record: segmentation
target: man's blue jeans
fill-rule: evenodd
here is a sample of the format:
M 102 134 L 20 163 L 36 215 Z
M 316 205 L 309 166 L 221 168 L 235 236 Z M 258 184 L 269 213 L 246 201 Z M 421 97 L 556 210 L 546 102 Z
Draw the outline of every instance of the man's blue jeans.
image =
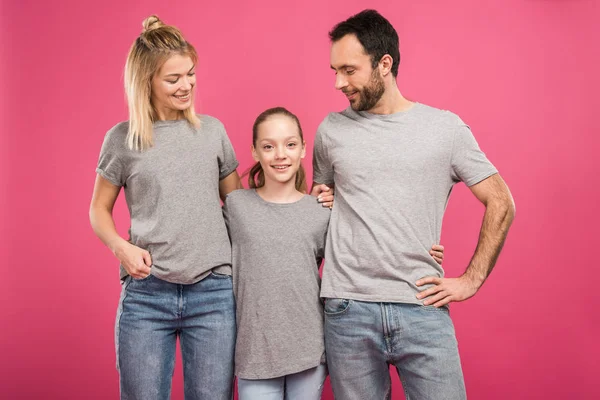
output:
M 447 309 L 413 304 L 365 302 L 345 299 L 325 299 L 325 338 L 327 359 L 332 387 L 336 400 L 348 400 L 389 399 L 391 395 L 389 365 L 394 365 L 398 370 L 407 400 L 458 400 L 467 399 L 454 328 Z
M 212 273 L 197 284 L 185 285 L 169 283 L 151 275 L 139 281 L 128 276 L 124 282 L 117 315 L 115 332 L 116 340 L 117 366 L 120 376 L 120 387 L 121 399 L 156 400 L 166 400 L 170 398 L 171 385 L 175 361 L 176 341 L 179 336 L 183 363 L 185 399 L 231 400 L 232 396 L 235 337 L 235 307 L 231 276 Z

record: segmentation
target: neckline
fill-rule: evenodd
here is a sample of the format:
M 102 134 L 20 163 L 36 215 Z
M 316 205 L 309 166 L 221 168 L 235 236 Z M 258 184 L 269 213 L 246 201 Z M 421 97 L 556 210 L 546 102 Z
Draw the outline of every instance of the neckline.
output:
M 280 203 L 273 202 L 266 200 L 260 196 L 257 192 L 256 188 L 252 188 L 254 189 L 250 189 L 253 193 L 262 203 L 273 206 L 292 206 L 297 204 L 304 200 L 306 196 L 308 196 L 309 195 L 305 194 L 300 198 L 297 200 L 292 202 Z
M 422 103 L 417 102 L 413 102 L 413 105 L 409 108 L 405 110 L 390 114 L 374 114 L 367 111 L 354 111 L 350 106 L 348 109 L 364 118 L 376 120 L 392 121 L 401 119 L 406 117 L 414 112 L 418 107 L 419 109 Z

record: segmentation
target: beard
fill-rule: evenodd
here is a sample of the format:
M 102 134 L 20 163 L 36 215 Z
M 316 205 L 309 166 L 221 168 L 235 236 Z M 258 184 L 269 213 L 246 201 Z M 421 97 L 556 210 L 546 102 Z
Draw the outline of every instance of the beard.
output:
M 359 92 L 359 97 L 358 101 L 349 103 L 354 111 L 367 111 L 374 108 L 385 92 L 384 82 L 378 69 L 374 69 L 371 75 L 369 82 Z

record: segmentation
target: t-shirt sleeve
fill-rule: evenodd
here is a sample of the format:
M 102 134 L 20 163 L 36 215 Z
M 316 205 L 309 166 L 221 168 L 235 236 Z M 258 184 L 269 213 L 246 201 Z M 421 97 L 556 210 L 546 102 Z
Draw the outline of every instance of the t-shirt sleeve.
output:
M 239 164 L 238 160 L 236 158 L 234 150 L 232 145 L 226 132 L 224 126 L 219 130 L 220 148 L 218 156 L 219 170 L 219 180 L 223 179 L 235 171 Z
M 316 133 L 314 141 L 313 158 L 313 182 L 320 184 L 328 184 L 330 185 L 334 183 L 333 167 L 329 156 L 327 144 L 327 139 L 323 131 L 322 123 Z
M 126 143 L 120 143 L 114 130 L 110 130 L 106 135 L 101 149 L 96 171 L 100 175 L 116 186 L 124 186 L 125 182 L 124 175 L 125 177 L 124 167 L 121 159 L 119 155 L 120 149 L 124 147 Z
M 498 171 L 487 158 L 481 150 L 472 133 L 470 128 L 466 124 L 462 124 L 456 127 L 452 153 L 452 179 L 457 182 L 462 181 L 469 187 L 478 183 L 492 175 L 496 174 Z

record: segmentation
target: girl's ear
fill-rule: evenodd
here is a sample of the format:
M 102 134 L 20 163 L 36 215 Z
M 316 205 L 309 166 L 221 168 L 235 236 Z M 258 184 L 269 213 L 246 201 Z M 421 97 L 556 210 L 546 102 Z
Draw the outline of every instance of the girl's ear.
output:
M 251 149 L 252 155 L 254 160 L 258 162 L 259 160 L 257 152 L 253 144 L 251 147 Z
M 306 152 L 306 143 L 307 142 L 303 141 L 302 146 L 302 152 L 301 157 L 302 159 L 305 158 Z

